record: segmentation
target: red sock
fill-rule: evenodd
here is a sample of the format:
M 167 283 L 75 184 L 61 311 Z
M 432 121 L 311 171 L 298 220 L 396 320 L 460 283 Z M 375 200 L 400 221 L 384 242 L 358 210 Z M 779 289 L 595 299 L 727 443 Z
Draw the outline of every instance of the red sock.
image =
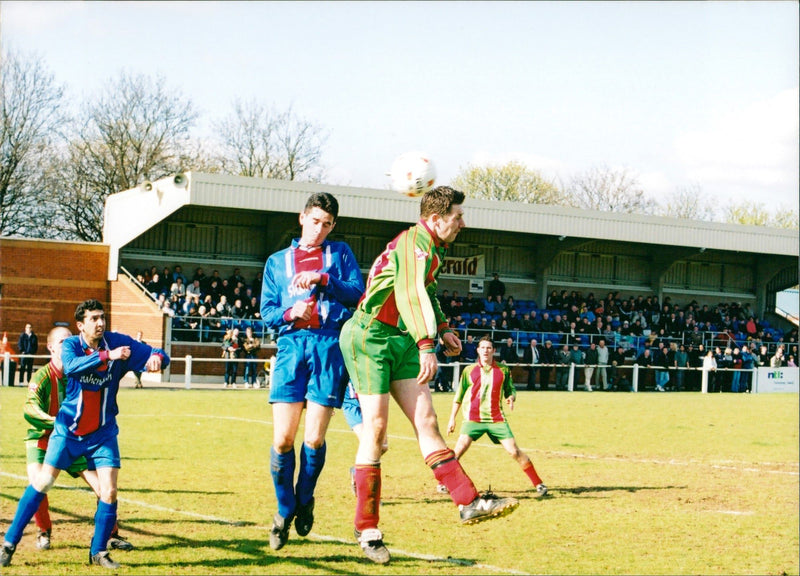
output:
M 117 535 L 119 529 L 118 524 L 119 523 L 115 522 L 111 535 L 112 537 Z
M 538 475 L 534 467 L 532 462 L 529 462 L 523 469 L 523 471 L 530 479 L 534 486 L 542 483 L 541 479 Z
M 357 465 L 355 467 L 355 477 L 357 497 L 357 503 L 355 519 L 355 528 L 361 532 L 370 528 L 377 528 L 379 521 L 379 511 L 381 491 L 381 474 L 380 465 Z
M 34 515 L 35 522 L 41 532 L 47 532 L 51 531 L 52 525 L 49 513 L 49 505 L 46 493 L 41 502 L 39 507 Z
M 430 454 L 425 459 L 427 465 L 431 467 L 436 478 L 439 482 L 447 487 L 452 500 L 456 505 L 465 505 L 470 503 L 479 495 L 471 479 L 467 476 L 451 449 L 443 449 Z

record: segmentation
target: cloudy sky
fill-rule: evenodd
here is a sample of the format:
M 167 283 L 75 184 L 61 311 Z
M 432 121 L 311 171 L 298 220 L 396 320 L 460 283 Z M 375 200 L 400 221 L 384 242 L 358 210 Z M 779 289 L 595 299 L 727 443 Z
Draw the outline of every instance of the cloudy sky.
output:
M 748 200 L 798 210 L 798 70 L 798 8 L 796 2 L 332 2 L 83 2 L 29 2 L 16 0 L 0 4 L 2 47 L 39 55 L 76 102 L 89 95 L 122 70 L 164 76 L 168 84 L 190 98 L 204 117 L 197 136 L 208 134 L 212 121 L 230 113 L 234 99 L 258 99 L 282 111 L 288 108 L 325 129 L 329 137 L 323 154 L 330 183 L 386 189 L 390 183 L 385 174 L 395 156 L 412 148 L 426 151 L 436 163 L 442 184 L 467 165 L 519 160 L 561 182 L 596 166 L 629 170 L 653 198 L 662 199 L 680 187 L 698 187 L 720 204 Z

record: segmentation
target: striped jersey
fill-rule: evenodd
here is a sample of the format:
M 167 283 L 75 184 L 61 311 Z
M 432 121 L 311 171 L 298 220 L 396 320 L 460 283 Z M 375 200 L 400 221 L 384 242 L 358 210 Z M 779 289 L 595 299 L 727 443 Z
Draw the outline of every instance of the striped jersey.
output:
M 356 305 L 363 292 L 364 284 L 362 274 L 352 250 L 345 242 L 325 241 L 319 246 L 307 248 L 300 245 L 296 238 L 289 247 L 273 254 L 267 259 L 263 275 L 261 305 L 261 316 L 268 326 L 278 329 L 279 335 L 302 329 L 317 329 L 339 331 L 344 323 L 352 314 L 350 309 Z M 289 320 L 289 312 L 295 303 L 303 300 L 312 304 L 313 311 L 310 320 Z M 301 289 L 296 284 L 296 275 L 308 271 L 322 273 L 322 281 L 308 289 Z
M 30 425 L 25 440 L 39 440 L 38 447 L 42 449 L 46 449 L 49 437 L 54 426 L 55 418 L 66 392 L 67 378 L 51 362 L 38 370 L 33 374 L 28 386 L 26 402 L 23 410 L 24 418 Z
M 463 418 L 467 421 L 478 423 L 492 423 L 505 421 L 503 406 L 504 400 L 509 397 L 516 397 L 516 390 L 513 384 L 509 368 L 505 364 L 492 361 L 492 365 L 482 366 L 480 362 L 469 365 L 462 371 L 458 387 L 455 393 L 454 403 L 462 403 Z
M 83 436 L 97 431 L 102 428 L 111 429 L 116 428 L 116 416 L 118 408 L 116 399 L 121 378 L 129 371 L 144 372 L 149 358 L 154 354 L 162 356 L 162 368 L 167 368 L 170 360 L 165 351 L 134 339 L 127 335 L 106 331 L 103 336 L 97 349 L 92 349 L 81 334 L 67 338 L 62 346 L 62 360 L 67 381 L 66 394 L 56 417 L 57 424 L 65 426 L 70 433 L 76 436 Z M 131 352 L 128 360 L 108 360 L 108 352 L 121 346 L 129 346 Z
M 436 297 L 438 275 L 444 262 L 447 246 L 436 238 L 428 228 L 425 222 L 421 220 L 416 225 L 402 232 L 391 241 L 373 263 L 368 277 L 366 290 L 357 310 L 384 323 L 408 332 L 413 338 L 419 348 L 432 350 L 439 333 L 448 328 L 448 322 Z

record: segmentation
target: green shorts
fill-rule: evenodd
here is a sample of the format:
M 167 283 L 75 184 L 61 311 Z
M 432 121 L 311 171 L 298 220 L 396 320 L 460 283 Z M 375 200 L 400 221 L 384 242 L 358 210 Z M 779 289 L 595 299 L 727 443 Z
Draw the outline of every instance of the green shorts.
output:
M 514 436 L 507 421 L 491 423 L 478 423 L 470 421 L 463 421 L 460 434 L 469 436 L 474 442 L 486 433 L 493 443 L 499 444 L 503 439 L 514 438 Z
M 46 452 L 46 449 L 39 447 L 40 440 L 26 440 L 27 463 L 30 464 L 34 463 L 43 464 Z M 72 477 L 76 478 L 80 477 L 81 473 L 88 469 L 88 464 L 85 456 L 81 456 L 71 464 L 66 470 Z
M 409 334 L 361 313 L 357 312 L 343 327 L 340 336 L 340 344 L 346 368 L 358 394 L 384 394 L 389 392 L 391 382 L 416 378 L 420 370 L 419 355 L 416 343 Z

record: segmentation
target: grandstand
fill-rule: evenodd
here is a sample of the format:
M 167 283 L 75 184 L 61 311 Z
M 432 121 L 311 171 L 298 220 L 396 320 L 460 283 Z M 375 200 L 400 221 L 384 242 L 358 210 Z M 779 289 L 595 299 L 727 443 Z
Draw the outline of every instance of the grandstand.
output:
M 796 231 L 584 210 L 468 199 L 466 206 L 466 228 L 450 251 L 446 270 L 440 277 L 439 288 L 483 297 L 492 272 L 498 272 L 506 287 L 506 295 L 514 295 L 520 313 L 546 310 L 550 291 L 617 292 L 623 297 L 651 296 L 683 305 L 733 303 L 748 307 L 771 329 L 783 333 L 793 329 L 791 317 L 776 312 L 777 294 L 798 284 L 798 244 Z M 181 266 L 188 279 L 199 266 L 209 274 L 215 269 L 225 279 L 238 267 L 255 295 L 260 295 L 260 274 L 266 257 L 299 233 L 298 214 L 311 191 L 331 191 L 340 200 L 340 217 L 330 238 L 349 242 L 364 273 L 392 237 L 418 219 L 418 202 L 389 191 L 190 172 L 110 195 L 106 203 L 103 248 L 107 250 L 106 277 L 82 278 L 82 282 L 107 282 L 112 329 L 133 333 L 146 323 L 146 337 L 164 345 L 175 356 L 190 354 L 197 358 L 218 358 L 218 343 L 208 336 L 189 336 L 179 321 L 165 316 L 136 274 L 136 270 Z M 0 271 L 5 308 L 14 294 L 15 281 L 6 269 Z M 22 318 L 19 314 L 0 314 L 0 328 L 14 329 Z M 66 321 L 63 305 L 47 323 Z M 532 335 L 516 339 L 523 347 Z M 35 274 L 13 271 L 20 276 L 35 278 Z M 248 320 L 260 330 L 258 320 Z

